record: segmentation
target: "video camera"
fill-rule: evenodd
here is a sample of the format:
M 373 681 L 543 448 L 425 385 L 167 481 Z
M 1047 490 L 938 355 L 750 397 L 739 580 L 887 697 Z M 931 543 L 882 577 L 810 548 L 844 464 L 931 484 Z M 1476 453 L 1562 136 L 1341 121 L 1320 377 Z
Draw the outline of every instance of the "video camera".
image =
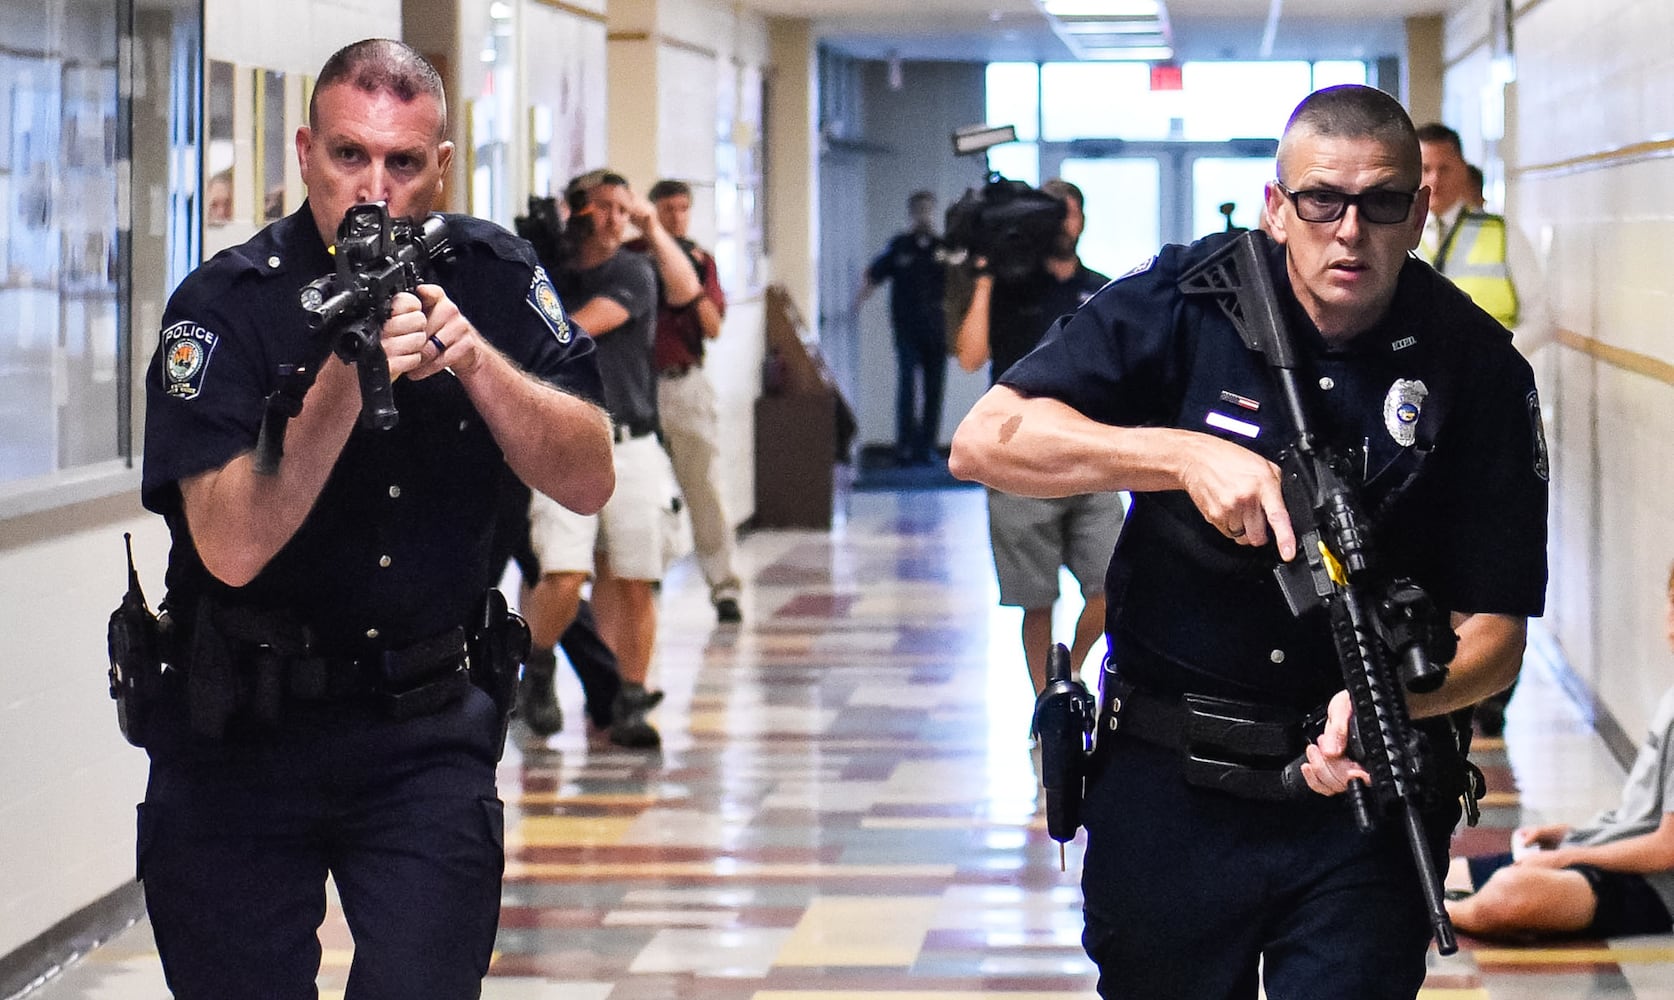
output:
M 989 172 L 982 187 L 970 189 L 945 212 L 945 236 L 951 265 L 960 266 L 981 256 L 998 282 L 1017 282 L 1040 271 L 1062 229 L 1067 209 L 1063 201 L 1022 181 L 1008 179 L 997 172 Z M 982 155 L 993 146 L 1015 140 L 1015 127 L 972 126 L 955 131 L 952 140 L 956 155 Z
M 529 195 L 527 214 L 516 216 L 513 221 L 516 234 L 532 245 L 540 262 L 550 274 L 557 272 L 567 260 L 569 247 L 566 237 L 564 220 L 555 197 Z

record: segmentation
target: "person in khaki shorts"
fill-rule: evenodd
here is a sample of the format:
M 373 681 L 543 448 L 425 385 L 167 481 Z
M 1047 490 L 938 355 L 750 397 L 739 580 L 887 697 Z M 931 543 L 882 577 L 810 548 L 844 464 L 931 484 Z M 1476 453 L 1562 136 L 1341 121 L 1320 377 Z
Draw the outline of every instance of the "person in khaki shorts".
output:
M 698 564 L 708 586 L 719 623 L 741 623 L 741 584 L 735 565 L 735 535 L 718 486 L 718 423 L 714 388 L 703 371 L 706 342 L 719 336 L 727 304 L 714 258 L 687 236 L 692 201 L 690 186 L 681 180 L 665 179 L 657 181 L 647 193 L 663 229 L 676 241 L 693 266 L 704 291 L 685 305 L 674 306 L 666 289 L 659 303 L 653 352 L 661 430 L 689 514 Z M 628 243 L 630 250 L 650 250 L 644 238 Z
M 549 650 L 576 616 L 584 584 L 592 577 L 592 602 L 601 636 L 617 656 L 623 683 L 612 716 L 610 739 L 618 745 L 649 748 L 660 745 L 660 736 L 644 717 L 654 703 L 646 690 L 656 632 L 655 589 L 668 562 L 669 521 L 675 514 L 675 490 L 669 460 L 659 441 L 655 377 L 651 357 L 660 273 L 669 299 L 690 304 L 702 291 L 685 255 L 658 223 L 648 200 L 636 196 L 622 176 L 600 169 L 574 179 L 565 194 L 572 215 L 567 232 L 576 243 L 568 265 L 553 278 L 573 320 L 595 339 L 606 407 L 614 423 L 616 492 L 596 517 L 578 517 L 534 496 L 530 510 L 531 545 L 543 572 L 539 582 L 524 595 L 523 605 L 536 650 Z M 649 257 L 624 246 L 624 231 L 630 221 L 649 237 Z

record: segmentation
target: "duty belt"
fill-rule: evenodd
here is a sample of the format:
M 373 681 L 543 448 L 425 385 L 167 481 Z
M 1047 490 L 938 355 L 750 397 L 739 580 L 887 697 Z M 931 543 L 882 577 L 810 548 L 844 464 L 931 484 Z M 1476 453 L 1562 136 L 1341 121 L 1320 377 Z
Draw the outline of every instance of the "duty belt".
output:
M 233 716 L 242 714 L 269 728 L 279 723 L 285 702 L 365 701 L 377 705 L 387 716 L 401 720 L 437 711 L 461 696 L 469 683 L 464 627 L 455 627 L 409 645 L 358 657 L 336 656 L 316 650 L 312 630 L 285 613 L 229 606 L 201 599 L 180 660 L 193 730 L 205 737 L 220 738 Z
M 1292 709 L 1189 693 L 1175 699 L 1146 692 L 1125 681 L 1107 668 L 1102 687 L 1096 748 L 1108 748 L 1114 735 L 1122 734 L 1181 754 L 1183 776 L 1189 784 L 1244 798 L 1271 801 L 1295 800 L 1308 790 L 1297 772 L 1288 766 L 1302 754 L 1307 742 L 1302 715 Z

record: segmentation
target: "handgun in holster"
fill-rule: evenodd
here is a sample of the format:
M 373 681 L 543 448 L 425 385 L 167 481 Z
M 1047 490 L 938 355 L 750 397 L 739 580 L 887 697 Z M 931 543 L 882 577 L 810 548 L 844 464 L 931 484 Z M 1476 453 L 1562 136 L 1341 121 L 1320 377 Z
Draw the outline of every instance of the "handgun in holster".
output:
M 1090 757 L 1090 740 L 1095 720 L 1095 701 L 1083 683 L 1072 679 L 1069 650 L 1062 644 L 1055 644 L 1048 654 L 1046 686 L 1037 698 L 1034 717 L 1035 728 L 1041 752 L 1042 785 L 1045 792 L 1048 834 L 1063 844 L 1073 839 L 1081 823 L 1081 811 Z
M 497 757 L 503 754 L 509 720 L 514 704 L 520 670 L 531 649 L 531 637 L 527 623 L 520 615 L 510 609 L 504 596 L 498 589 L 492 588 L 486 592 L 472 621 L 466 640 L 469 676 L 472 683 L 490 696 L 499 711 Z
M 107 644 L 110 665 L 108 671 L 109 694 L 115 700 L 119 727 L 129 744 L 145 747 L 148 716 L 162 683 L 163 649 L 168 620 L 153 613 L 147 604 L 132 556 L 131 534 L 123 533 L 127 557 L 128 587 L 118 607 L 111 613 L 107 627 Z

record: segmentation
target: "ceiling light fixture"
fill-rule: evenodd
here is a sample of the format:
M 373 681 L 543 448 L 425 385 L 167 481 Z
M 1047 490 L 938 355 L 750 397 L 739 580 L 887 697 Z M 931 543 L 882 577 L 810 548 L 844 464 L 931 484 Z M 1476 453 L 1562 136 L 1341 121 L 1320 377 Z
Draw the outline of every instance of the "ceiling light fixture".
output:
M 1109 60 L 1168 61 L 1174 58 L 1172 33 L 1164 0 L 1035 0 L 1055 33 L 1079 60 Z

